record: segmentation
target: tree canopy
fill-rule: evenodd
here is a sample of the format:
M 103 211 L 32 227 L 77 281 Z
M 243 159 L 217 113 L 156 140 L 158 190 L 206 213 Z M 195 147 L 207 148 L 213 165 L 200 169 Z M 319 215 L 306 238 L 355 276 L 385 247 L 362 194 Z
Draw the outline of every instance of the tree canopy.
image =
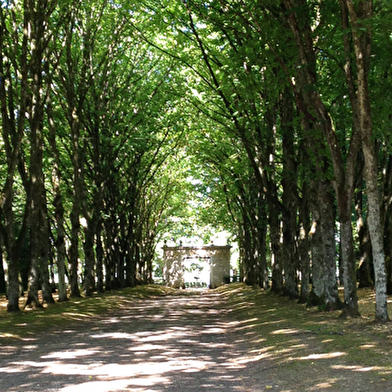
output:
M 387 321 L 387 294 L 392 293 L 392 219 L 391 90 L 392 16 L 390 2 L 365 0 L 316 1 L 298 0 L 267 1 L 185 1 L 147 0 L 140 2 L 109 0 L 31 0 L 27 1 L 3 0 L 0 6 L 0 44 L 1 166 L 0 244 L 3 261 L 0 265 L 0 291 L 8 290 L 8 311 L 18 311 L 21 288 L 28 291 L 27 304 L 33 306 L 54 302 L 52 289 L 57 288 L 60 302 L 73 296 L 152 282 L 157 244 L 164 240 L 196 236 L 209 240 L 212 232 L 224 229 L 240 249 L 238 264 L 241 280 L 326 309 L 343 308 L 343 315 L 358 316 L 357 284 L 376 287 L 376 320 Z M 344 298 L 339 298 L 338 283 L 344 287 Z

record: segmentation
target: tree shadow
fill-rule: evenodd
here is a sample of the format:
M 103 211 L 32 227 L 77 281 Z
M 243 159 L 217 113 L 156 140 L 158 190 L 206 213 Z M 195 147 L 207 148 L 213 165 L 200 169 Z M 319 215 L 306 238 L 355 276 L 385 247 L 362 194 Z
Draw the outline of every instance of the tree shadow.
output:
M 391 361 L 385 363 L 385 351 L 377 337 L 358 329 L 348 327 L 331 314 L 313 312 L 290 301 L 256 290 L 234 285 L 218 291 L 180 291 L 173 295 L 140 299 L 123 297 L 120 306 L 104 315 L 85 319 L 75 311 L 75 322 L 48 334 L 39 334 L 32 340 L 13 345 L 3 346 L 0 356 L 0 390 L 17 391 L 142 391 L 234 391 L 238 390 L 261 391 L 268 389 L 286 391 L 327 390 L 384 390 L 391 385 Z

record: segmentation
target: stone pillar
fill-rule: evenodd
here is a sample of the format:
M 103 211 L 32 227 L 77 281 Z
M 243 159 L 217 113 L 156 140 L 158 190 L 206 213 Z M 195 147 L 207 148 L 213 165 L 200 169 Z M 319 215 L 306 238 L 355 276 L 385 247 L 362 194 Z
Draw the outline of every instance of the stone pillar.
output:
M 231 246 L 211 246 L 210 253 L 211 266 L 210 281 L 210 288 L 214 289 L 226 283 L 229 283 L 230 275 L 230 252 Z
M 165 284 L 171 287 L 177 288 L 181 288 L 184 286 L 183 269 L 182 261 L 183 253 L 181 249 L 177 247 L 171 247 L 163 246 L 164 254 L 164 272 L 163 272 Z

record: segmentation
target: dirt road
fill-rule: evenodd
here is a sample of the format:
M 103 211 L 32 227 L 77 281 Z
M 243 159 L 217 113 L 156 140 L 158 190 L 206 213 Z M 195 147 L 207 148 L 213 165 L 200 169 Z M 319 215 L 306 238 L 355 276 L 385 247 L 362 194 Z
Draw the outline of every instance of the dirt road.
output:
M 200 290 L 192 295 L 163 297 L 131 301 L 116 312 L 88 323 L 77 323 L 71 328 L 48 335 L 38 336 L 17 346 L 2 347 L 0 357 L 0 391 L 59 391 L 66 392 L 153 391 L 261 391 L 272 382 L 266 379 L 259 385 L 259 377 L 254 378 L 260 370 L 251 365 L 258 360 L 249 355 L 247 344 L 237 329 L 239 322 L 233 319 L 218 294 Z
M 281 308 L 271 297 L 263 296 L 255 307 L 250 297 L 241 299 L 241 291 L 236 295 L 235 306 L 230 306 L 224 294 L 214 291 L 195 291 L 191 293 L 187 290 L 178 294 L 140 299 L 132 298 L 121 300 L 121 306 L 100 317 L 91 317 L 86 321 L 80 321 L 8 345 L 2 345 L 0 353 L 0 391 L 36 392 L 59 391 L 63 392 L 160 391 L 184 392 L 245 391 L 256 392 L 269 390 L 290 392 L 303 391 L 392 391 L 391 368 L 389 363 L 384 366 L 369 366 L 365 350 L 380 350 L 384 343 L 375 341 L 370 342 L 366 334 L 361 357 L 350 354 L 350 346 L 353 340 L 361 332 L 341 332 L 324 321 L 311 325 L 304 314 L 299 318 L 301 325 L 286 317 L 292 307 L 288 302 L 285 312 L 275 312 Z

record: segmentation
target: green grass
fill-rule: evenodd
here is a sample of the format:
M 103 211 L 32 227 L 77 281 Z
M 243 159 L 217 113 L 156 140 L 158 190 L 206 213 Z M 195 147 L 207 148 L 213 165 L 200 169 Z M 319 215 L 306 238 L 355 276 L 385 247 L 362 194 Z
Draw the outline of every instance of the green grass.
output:
M 156 296 L 166 295 L 176 291 L 166 287 L 157 285 L 146 285 L 128 289 L 111 291 L 101 294 L 96 294 L 90 297 L 71 298 L 65 302 L 48 305 L 43 308 L 31 309 L 26 309 L 19 312 L 8 313 L 6 310 L 6 300 L 4 296 L 0 298 L 0 343 L 7 339 L 26 339 L 38 333 L 48 331 L 55 327 L 65 327 L 71 323 L 78 321 L 82 322 L 98 316 L 120 307 L 126 301 Z M 24 299 L 21 299 L 20 305 L 22 310 L 24 305 Z
M 274 363 L 273 369 L 276 379 L 282 380 L 281 390 L 290 390 L 290 386 L 296 385 L 296 390 L 306 390 L 306 384 L 312 376 L 315 380 L 314 385 L 319 385 L 319 389 L 348 390 L 364 390 L 363 380 L 365 376 L 370 386 L 368 390 L 385 390 L 386 385 L 392 389 L 392 323 L 374 323 L 374 292 L 370 290 L 359 290 L 359 306 L 362 317 L 345 319 L 340 318 L 341 311 L 329 312 L 320 311 L 316 308 L 309 308 L 285 297 L 280 297 L 260 289 L 237 285 L 237 287 L 227 286 L 220 288 L 219 292 L 226 297 L 233 309 L 233 317 L 243 320 L 241 327 L 253 350 L 268 353 L 268 359 Z M 390 316 L 392 314 L 392 304 L 388 304 Z M 348 380 L 354 384 L 349 387 Z
M 233 322 L 233 328 L 249 347 L 249 361 L 262 361 L 268 370 L 268 376 L 280 381 L 279 388 L 283 391 L 290 391 L 291 385 L 296 385 L 296 390 L 308 390 L 305 383 L 312 379 L 313 385 L 320 389 L 347 390 L 362 390 L 365 375 L 367 384 L 372 386 L 369 391 L 386 390 L 386 386 L 392 386 L 392 332 L 391 323 L 378 324 L 374 322 L 374 292 L 370 290 L 359 290 L 360 318 L 339 319 L 340 312 L 323 312 L 280 296 L 241 284 L 230 284 L 213 291 L 224 300 L 224 310 L 231 309 L 228 316 Z M 16 313 L 7 313 L 5 298 L 0 301 L 0 344 L 10 343 L 31 338 L 38 333 L 49 333 L 55 329 L 65 329 L 76 322 L 86 322 L 127 304 L 133 300 L 168 295 L 194 295 L 191 290 L 176 290 L 156 285 L 148 285 L 135 288 L 109 292 L 89 297 L 73 298 L 66 302 L 53 304 L 44 309 L 26 310 Z M 392 304 L 389 304 L 389 314 L 392 315 Z
M 228 317 L 233 334 L 248 347 L 246 356 L 242 359 L 247 363 L 256 364 L 264 376 L 271 380 L 266 389 L 285 391 L 308 391 L 315 390 L 354 391 L 359 390 L 376 391 L 392 389 L 392 334 L 391 323 L 378 324 L 374 322 L 374 292 L 370 290 L 359 290 L 359 303 L 361 318 L 343 319 L 339 317 L 341 312 L 324 312 L 257 288 L 249 287 L 242 284 L 230 284 L 213 291 L 222 301 L 217 301 L 216 307 L 222 306 L 225 313 L 229 310 Z M 0 345 L 11 345 L 34 338 L 37 333 L 48 333 L 69 328 L 76 322 L 81 323 L 87 322 L 126 305 L 135 300 L 169 295 L 190 296 L 195 294 L 190 290 L 176 290 L 156 285 L 147 285 L 134 288 L 97 294 L 90 297 L 72 298 L 68 302 L 54 304 L 42 309 L 26 310 L 16 313 L 6 313 L 6 298 L 0 298 Z M 389 304 L 389 314 L 392 315 L 392 304 Z

